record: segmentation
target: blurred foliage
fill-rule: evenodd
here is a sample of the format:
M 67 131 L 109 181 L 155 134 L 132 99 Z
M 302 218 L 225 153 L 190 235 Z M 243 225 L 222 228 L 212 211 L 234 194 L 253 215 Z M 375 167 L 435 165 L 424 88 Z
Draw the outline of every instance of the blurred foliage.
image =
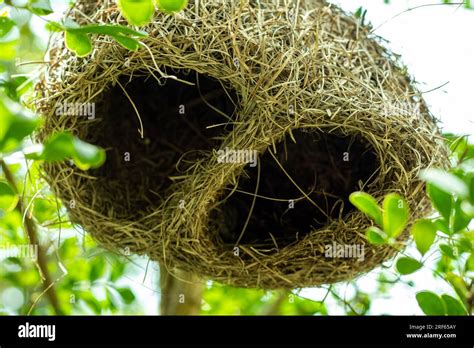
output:
M 0 314 L 52 314 L 57 313 L 44 293 L 44 266 L 54 282 L 54 290 L 60 305 L 61 314 L 109 314 L 129 312 L 140 312 L 135 300 L 135 295 L 128 285 L 121 285 L 120 281 L 130 273 L 125 259 L 98 249 L 90 238 L 73 230 L 64 208 L 50 191 L 40 174 L 39 167 L 42 161 L 59 161 L 70 159 L 82 169 L 100 166 L 105 159 L 105 152 L 66 133 L 58 133 L 34 151 L 29 137 L 40 124 L 40 118 L 27 110 L 33 99 L 32 87 L 35 77 L 35 66 L 18 64 L 17 57 L 24 61 L 41 62 L 44 54 L 44 38 L 36 36 L 32 16 L 44 16 L 52 13 L 50 1 L 30 1 L 20 6 L 0 6 L 0 165 Z M 31 233 L 39 233 L 40 246 L 46 255 L 46 265 L 41 265 L 37 258 L 38 250 L 30 243 Z M 126 34 L 136 34 L 133 30 L 125 29 Z M 45 21 L 51 26 L 52 21 Z
M 202 309 L 202 314 L 223 315 L 315 315 L 313 314 L 327 315 L 327 311 L 324 303 L 314 301 L 303 298 L 294 293 L 283 291 L 279 292 L 275 291 L 267 291 L 255 289 L 245 289 L 229 287 L 211 283 L 205 291 Z
M 63 12 L 74 1 L 44 0 L 0 1 L 0 165 L 0 302 L 0 314 L 54 314 L 59 312 L 45 293 L 44 271 L 49 273 L 62 314 L 144 314 L 147 300 L 134 286 L 133 277 L 144 272 L 127 255 L 116 255 L 99 248 L 89 236 L 77 226 L 70 223 L 65 209 L 48 187 L 40 173 L 41 162 L 70 160 L 83 170 L 101 165 L 105 159 L 103 150 L 87 144 L 67 133 L 55 134 L 43 144 L 33 144 L 30 136 L 40 124 L 40 118 L 29 111 L 34 103 L 33 85 L 37 77 L 37 68 L 42 65 L 49 33 L 62 32 L 66 34 L 68 47 L 79 56 L 89 55 L 97 36 L 105 35 L 127 49 L 134 50 L 141 48 L 140 39 L 146 36 L 145 32 L 124 26 L 112 25 L 90 25 L 81 27 L 72 21 L 61 21 L 54 11 L 57 5 Z M 232 288 L 209 282 L 204 292 L 202 315 L 326 315 L 331 314 L 364 315 L 370 313 L 375 297 L 389 297 L 391 288 L 398 283 L 413 287 L 404 277 L 425 267 L 429 260 L 435 260 L 434 276 L 453 287 L 450 294 L 436 294 L 430 291 L 420 291 L 415 297 L 425 314 L 472 314 L 474 261 L 473 248 L 474 232 L 467 227 L 474 216 L 474 147 L 467 142 L 467 137 L 446 136 L 453 152 L 454 169 L 448 173 L 443 171 L 427 171 L 423 177 L 428 183 L 428 192 L 439 214 L 435 218 L 420 220 L 411 229 L 419 255 L 402 255 L 394 265 L 384 265 L 378 273 L 374 289 L 368 293 L 359 287 L 357 281 L 335 286 L 322 287 L 319 302 L 304 298 L 300 292 L 270 291 Z M 380 208 L 373 198 L 362 192 L 352 196 L 352 202 L 374 220 L 374 225 L 367 233 L 368 240 L 374 244 L 390 243 L 396 248 L 395 237 L 405 228 L 408 211 L 403 198 L 393 194 L 387 197 Z M 119 0 L 119 5 L 124 16 L 131 25 L 145 25 L 150 21 L 156 8 L 166 13 L 181 11 L 186 5 L 186 0 Z M 39 250 L 31 249 L 31 233 L 36 235 L 46 260 L 44 266 L 34 257 Z M 354 14 L 363 20 L 367 12 L 361 8 Z M 25 255 L 7 255 L 20 250 Z M 472 7 L 469 1 L 465 7 Z

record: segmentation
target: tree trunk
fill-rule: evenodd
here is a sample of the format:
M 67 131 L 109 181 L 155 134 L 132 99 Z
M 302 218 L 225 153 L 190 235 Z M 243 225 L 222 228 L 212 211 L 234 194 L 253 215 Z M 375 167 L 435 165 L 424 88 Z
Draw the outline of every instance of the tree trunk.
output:
M 195 275 L 193 274 L 178 270 L 173 270 L 170 274 L 164 265 L 160 265 L 160 273 L 161 301 L 160 305 L 161 311 L 161 315 L 199 315 L 201 309 L 201 305 L 203 289 L 203 281 Z

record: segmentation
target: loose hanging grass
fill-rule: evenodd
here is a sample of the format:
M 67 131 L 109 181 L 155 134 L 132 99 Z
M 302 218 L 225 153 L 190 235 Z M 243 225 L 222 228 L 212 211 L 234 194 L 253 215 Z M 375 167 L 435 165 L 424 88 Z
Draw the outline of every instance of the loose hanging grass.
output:
M 372 269 L 397 253 L 392 247 L 368 245 L 364 233 L 371 221 L 349 204 L 348 197 L 352 191 L 363 190 L 380 199 L 387 193 L 396 192 L 406 197 L 412 213 L 410 222 L 429 213 L 430 207 L 418 174 L 422 168 L 448 166 L 447 152 L 434 119 L 397 56 L 384 47 L 381 40 L 355 18 L 322 1 L 196 1 L 178 15 L 157 14 L 152 24 L 145 28 L 150 34 L 139 51 L 130 53 L 107 38 L 98 38 L 91 57 L 78 58 L 68 52 L 61 37 L 56 38 L 50 50 L 50 63 L 39 84 L 38 108 L 45 118 L 45 125 L 39 136 L 40 140 L 57 130 L 68 130 L 82 138 L 107 149 L 108 160 L 102 169 L 83 172 L 67 164 L 44 164 L 45 175 L 54 190 L 70 208 L 70 216 L 107 249 L 145 254 L 172 269 L 177 268 L 235 286 L 270 288 L 292 288 L 321 285 L 351 279 Z M 125 24 L 113 0 L 79 2 L 69 15 L 80 23 Z M 57 115 L 55 111 L 60 103 L 96 103 L 96 119 Z M 223 150 L 258 154 L 257 166 L 219 160 Z M 326 257 L 325 250 L 331 245 L 356 246 L 364 251 L 363 257 Z M 398 239 L 401 248 L 409 235 L 406 231 Z

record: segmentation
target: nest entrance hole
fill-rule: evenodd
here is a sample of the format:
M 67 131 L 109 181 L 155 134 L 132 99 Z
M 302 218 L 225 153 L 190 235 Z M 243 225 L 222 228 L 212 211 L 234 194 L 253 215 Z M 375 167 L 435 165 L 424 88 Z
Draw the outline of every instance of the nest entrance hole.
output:
M 98 178 L 95 187 L 98 199 L 109 198 L 100 204 L 106 212 L 113 209 L 115 215 L 133 219 L 135 214 L 152 210 L 165 198 L 166 190 L 173 182 L 172 178 L 181 175 L 195 161 L 214 148 L 219 148 L 220 136 L 230 131 L 237 101 L 236 93 L 216 80 L 193 71 L 189 72 L 179 70 L 170 74 L 191 84 L 168 78 L 165 83 L 160 85 L 152 76 L 122 77 L 117 84 L 104 93 L 97 104 L 97 118 L 85 140 L 107 149 L 107 160 L 103 166 L 91 173 Z M 139 132 L 143 128 L 143 138 Z
M 356 208 L 348 201 L 349 195 L 373 181 L 379 168 L 379 162 L 372 146 L 368 142 L 354 136 L 341 136 L 319 132 L 298 131 L 293 132 L 296 143 L 288 136 L 281 142 L 276 145 L 276 153 L 271 147 L 259 158 L 260 174 L 258 191 L 255 195 L 258 178 L 258 167 L 246 167 L 246 174 L 241 177 L 236 191 L 211 213 L 211 219 L 217 222 L 220 237 L 225 244 L 245 244 L 267 250 L 286 246 L 302 238 L 312 230 L 322 228 L 332 220 L 343 218 Z M 228 187 L 223 196 L 227 195 L 235 187 Z M 244 231 L 243 229 L 251 211 L 250 218 Z M 250 210 L 256 195 L 254 207 Z

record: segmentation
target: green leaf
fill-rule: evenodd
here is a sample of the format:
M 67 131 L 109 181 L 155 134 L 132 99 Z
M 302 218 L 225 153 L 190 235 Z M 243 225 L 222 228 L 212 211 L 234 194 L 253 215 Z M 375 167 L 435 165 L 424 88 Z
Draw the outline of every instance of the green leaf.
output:
M 102 310 L 102 306 L 100 302 L 94 297 L 91 292 L 87 292 L 85 291 L 80 293 L 80 300 L 84 301 L 93 311 L 96 314 L 101 314 Z
M 45 27 L 48 31 L 55 32 L 61 32 L 65 30 L 65 29 L 60 23 L 52 21 L 50 21 L 46 23 Z
M 32 155 L 27 155 L 28 158 L 43 160 L 49 162 L 57 162 L 66 160 L 73 157 L 75 153 L 73 144 L 72 139 L 72 135 L 68 133 L 58 133 L 53 135 L 45 141 L 43 150 L 41 154 L 36 158 L 31 156 Z
M 16 149 L 25 137 L 29 135 L 36 129 L 39 124 L 39 120 L 31 118 L 16 112 L 6 103 L 0 100 L 0 153 L 7 153 Z
M 41 224 L 47 222 L 52 221 L 56 218 L 58 213 L 56 204 L 53 197 L 49 198 L 51 199 L 37 198 L 35 199 L 33 205 L 33 214 L 37 221 Z
M 400 258 L 399 258 L 396 264 L 396 268 L 399 273 L 403 275 L 407 275 L 413 273 L 418 270 L 423 266 L 420 262 L 412 258 L 406 257 L 402 257 Z
M 366 235 L 366 237 L 369 242 L 374 245 L 380 245 L 385 243 L 386 241 L 386 237 L 385 233 L 378 228 L 374 226 L 367 228 Z
M 128 22 L 133 25 L 140 26 L 147 24 L 151 21 L 155 10 L 154 5 L 152 0 L 118 0 L 118 5 L 123 15 Z
M 441 297 L 444 302 L 446 309 L 447 315 L 454 316 L 462 316 L 467 315 L 467 312 L 465 308 L 461 302 L 457 299 L 449 295 L 445 294 L 444 293 Z
M 423 256 L 427 252 L 433 243 L 436 237 L 436 232 L 437 230 L 435 226 L 430 220 L 423 219 L 415 222 L 411 230 L 413 236 L 418 250 Z
M 427 184 L 427 193 L 431 200 L 432 204 L 436 210 L 440 213 L 443 218 L 449 221 L 453 203 L 453 198 L 451 194 L 439 189 L 437 186 L 431 184 Z
M 393 193 L 386 195 L 383 204 L 383 229 L 387 234 L 390 237 L 396 238 L 405 228 L 408 221 L 408 207 L 406 202 L 400 195 Z
M 0 17 L 0 61 L 8 61 L 12 60 L 16 57 L 17 51 L 17 47 L 20 41 L 20 31 L 13 21 L 9 19 L 4 17 Z
M 474 173 L 470 172 L 472 173 L 466 173 L 465 178 L 466 179 L 464 179 L 469 188 L 469 199 L 471 204 L 474 205 Z M 473 171 L 474 169 L 474 161 L 473 163 Z M 474 151 L 474 146 L 472 146 L 472 147 Z
M 450 134 L 444 134 L 444 135 L 447 139 L 448 145 L 449 143 L 449 148 L 452 153 L 455 154 L 458 161 L 462 161 L 464 156 L 465 156 L 468 145 L 468 137 L 466 136 L 461 136 Z
M 454 211 L 451 217 L 450 224 L 450 229 L 452 233 L 456 233 L 463 230 L 464 229 L 468 226 L 471 220 L 469 216 L 465 214 L 461 206 L 462 205 L 462 201 L 458 199 L 455 203 L 454 206 Z
M 0 87 L 3 91 L 10 99 L 16 102 L 20 102 L 20 98 L 32 85 L 31 81 L 24 76 L 17 76 L 6 80 L 0 80 Z
M 421 291 L 416 294 L 416 298 L 419 306 L 426 315 L 436 316 L 437 315 L 446 315 L 446 311 L 444 303 L 442 299 L 436 294 L 432 292 L 428 291 Z
M 91 167 L 96 168 L 101 166 L 105 161 L 105 151 L 93 145 L 87 143 L 77 138 L 73 138 L 73 144 L 75 151 L 75 156 L 72 156 L 77 166 L 85 171 Z
M 3 42 L 0 41 L 0 61 L 8 61 L 12 60 L 16 57 L 17 53 L 17 47 L 19 43 L 19 40 L 11 40 L 13 41 Z
M 121 278 L 124 275 L 126 266 L 123 262 L 116 262 L 116 263 L 112 265 L 111 270 L 110 277 L 109 281 L 114 282 Z
M 354 16 L 357 18 L 361 18 L 364 8 L 361 5 L 360 8 L 359 6 L 355 12 L 354 11 Z
M 187 5 L 188 4 L 188 0 L 156 0 L 156 4 L 159 10 L 165 13 L 170 13 L 179 12 L 183 10 Z
M 52 8 L 49 0 L 30 0 L 29 4 L 27 7 L 29 10 L 35 14 L 42 16 L 43 15 L 47 15 L 53 13 L 53 9 Z
M 42 151 L 26 154 L 26 157 L 30 159 L 43 160 L 49 162 L 54 162 L 63 161 L 71 158 L 79 169 L 86 170 L 99 167 L 105 162 L 105 152 L 103 149 L 87 143 L 77 138 L 66 132 L 62 132 L 54 135 L 45 141 Z
M 1 181 L 0 182 L 0 210 L 2 210 L 6 212 L 13 210 L 16 206 L 19 200 L 18 196 L 13 189 L 8 183 Z
M 437 230 L 438 231 L 442 232 L 447 235 L 451 235 L 451 231 L 450 231 L 448 222 L 444 221 L 446 220 L 442 218 L 438 218 L 432 221 Z
M 11 31 L 15 26 L 16 25 L 14 21 L 9 18 L 5 17 L 0 17 L 0 38 L 2 38 L 6 36 L 7 34 L 11 32 Z
M 129 50 L 133 51 L 137 51 L 141 46 L 139 41 L 135 39 L 131 38 L 121 35 L 112 35 L 111 37 L 118 43 L 123 47 Z
M 118 296 L 115 294 L 116 292 L 117 291 L 113 292 L 108 288 L 106 288 L 106 292 L 107 306 L 113 311 L 115 311 L 117 308 L 117 304 L 116 306 Z
M 474 244 L 469 238 L 465 237 L 461 237 L 456 243 L 456 247 L 459 255 L 464 253 L 468 253 L 474 250 Z
M 130 304 L 135 300 L 135 296 L 133 292 L 129 289 L 131 288 L 117 288 L 117 290 L 120 295 L 126 304 Z
M 146 37 L 148 34 L 143 31 L 138 31 L 128 27 L 119 25 L 89 25 L 80 27 L 74 22 L 70 22 L 64 26 L 68 32 L 71 32 L 77 34 L 98 34 L 107 35 L 111 37 L 122 46 L 127 49 L 134 51 L 138 50 L 141 47 L 139 42 L 136 38 Z
M 451 272 L 449 272 L 446 276 L 446 280 L 449 282 L 456 292 L 456 293 L 463 302 L 465 304 L 467 304 L 467 299 L 469 295 L 469 291 L 465 282 L 463 278 Z
M 427 182 L 435 186 L 440 190 L 450 194 L 452 193 L 464 198 L 468 196 L 469 192 L 468 188 L 464 181 L 459 178 L 455 175 L 444 171 L 439 169 L 429 168 L 431 169 L 426 169 L 421 172 L 420 177 Z
M 65 35 L 65 40 L 67 48 L 73 52 L 79 57 L 84 57 L 88 55 L 92 52 L 92 44 L 90 39 L 88 35 L 86 34 L 73 32 L 68 30 Z
M 104 259 L 99 257 L 93 261 L 93 262 L 89 272 L 89 280 L 92 282 L 96 281 L 104 275 L 106 270 L 106 263 Z
M 454 251 L 452 247 L 446 244 L 441 244 L 439 247 L 443 255 L 444 255 L 452 259 L 456 259 L 456 256 Z
M 459 137 L 457 139 L 452 142 L 450 148 L 455 155 L 456 155 L 459 164 L 463 163 L 468 160 L 474 158 L 474 144 L 469 144 L 469 139 L 467 135 Z
M 469 257 L 466 261 L 466 263 L 465 267 L 466 271 L 474 271 L 474 253 L 471 253 Z
M 76 33 L 87 34 L 93 34 L 114 35 L 118 35 L 134 37 L 141 38 L 148 36 L 147 32 L 143 31 L 135 30 L 131 28 L 125 26 L 119 25 L 105 25 L 107 24 L 99 25 L 92 25 L 78 26 L 77 23 L 71 22 L 65 25 L 66 30 Z
M 353 192 L 349 197 L 350 202 L 357 208 L 369 217 L 375 221 L 375 223 L 381 226 L 383 221 L 382 216 L 382 212 L 375 199 L 371 195 L 364 192 Z

